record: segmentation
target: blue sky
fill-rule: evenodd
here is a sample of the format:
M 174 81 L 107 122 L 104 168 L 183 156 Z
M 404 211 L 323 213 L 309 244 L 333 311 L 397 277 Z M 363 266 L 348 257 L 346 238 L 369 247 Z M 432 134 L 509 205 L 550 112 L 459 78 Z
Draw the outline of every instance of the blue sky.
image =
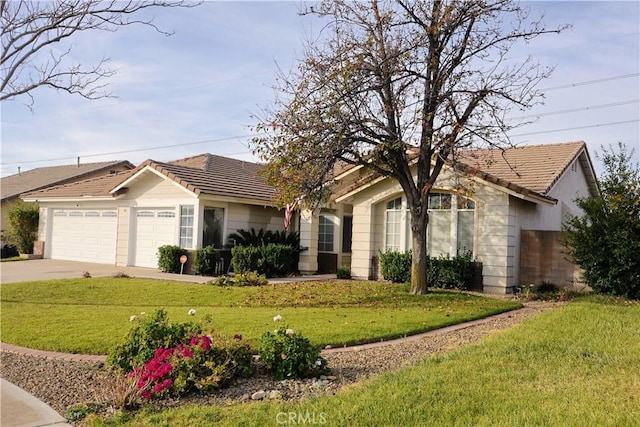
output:
M 207 152 L 247 160 L 255 160 L 248 147 L 253 120 L 251 115 L 273 102 L 276 68 L 291 69 L 302 55 L 302 40 L 319 32 L 321 25 L 315 18 L 299 15 L 301 2 L 208 2 L 196 8 L 156 11 L 155 23 L 163 29 L 176 31 L 169 38 L 143 27 L 125 28 L 113 33 L 85 33 L 73 40 L 73 56 L 80 62 L 90 63 L 108 57 L 117 73 L 109 82 L 109 88 L 118 98 L 92 101 L 44 88 L 34 91 L 35 104 L 32 111 L 23 104 L 29 100 L 18 98 L 1 104 L 2 139 L 0 175 L 4 176 L 38 167 L 74 163 L 79 155 L 82 162 L 128 160 L 135 164 L 149 158 L 167 161 Z M 558 2 L 528 2 L 535 12 L 544 11 L 548 27 L 568 22 L 574 26 L 560 35 L 540 38 L 522 48 L 513 55 L 533 55 L 543 64 L 557 67 L 552 77 L 539 86 L 546 92 L 546 104 L 521 115 L 539 115 L 537 123 L 512 131 L 512 140 L 519 144 L 537 144 L 585 140 L 598 170 L 602 170 L 594 155 L 601 147 L 622 142 L 636 148 L 636 162 L 640 153 L 640 2 Z

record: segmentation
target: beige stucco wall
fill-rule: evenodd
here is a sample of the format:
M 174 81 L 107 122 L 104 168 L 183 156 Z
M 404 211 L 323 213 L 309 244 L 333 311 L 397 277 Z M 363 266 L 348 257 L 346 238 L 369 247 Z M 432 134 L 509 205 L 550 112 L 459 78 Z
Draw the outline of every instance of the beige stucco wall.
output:
M 474 190 L 471 198 L 476 202 L 475 217 L 475 244 L 474 253 L 477 260 L 483 263 L 484 287 L 486 292 L 503 293 L 508 292 L 510 287 L 515 285 L 515 274 L 517 259 L 517 250 L 516 208 L 509 195 L 496 186 L 486 185 L 477 181 L 473 186 Z M 384 246 L 385 211 L 387 202 L 403 195 L 400 185 L 392 179 L 385 179 L 354 195 L 346 201 L 353 204 L 353 225 L 351 270 L 353 277 L 365 279 L 370 276 L 371 260 Z M 452 189 L 459 181 L 450 171 L 444 170 L 436 183 L 434 191 L 446 191 Z M 467 179 L 460 178 L 465 185 L 471 184 Z M 410 241 L 406 245 L 410 249 Z

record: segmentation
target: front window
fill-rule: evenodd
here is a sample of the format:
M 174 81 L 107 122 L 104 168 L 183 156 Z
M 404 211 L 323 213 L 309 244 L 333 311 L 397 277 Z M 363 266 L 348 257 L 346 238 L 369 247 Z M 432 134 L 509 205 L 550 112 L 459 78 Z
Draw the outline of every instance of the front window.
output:
M 402 219 L 402 198 L 397 198 L 387 203 L 385 214 L 386 227 L 385 238 L 385 251 L 401 251 L 401 241 Z
M 435 257 L 460 254 L 467 252 L 473 252 L 474 243 L 475 215 L 475 202 L 467 197 L 446 193 L 430 193 L 428 201 L 429 220 L 426 232 L 427 244 L 427 249 L 430 256 Z M 411 240 L 410 219 L 409 214 L 403 215 L 402 198 L 397 198 L 387 203 L 385 214 L 385 241 L 384 245 L 385 251 L 404 251 Z
M 224 208 L 205 208 L 204 212 L 203 235 L 203 247 L 210 246 L 212 245 L 215 248 L 222 248 L 223 236 Z
M 319 218 L 318 250 L 320 252 L 333 252 L 334 243 L 334 226 L 333 222 L 329 216 L 325 215 L 320 215 Z
M 185 248 L 193 248 L 193 238 L 194 216 L 194 205 L 186 205 L 180 207 L 180 247 Z

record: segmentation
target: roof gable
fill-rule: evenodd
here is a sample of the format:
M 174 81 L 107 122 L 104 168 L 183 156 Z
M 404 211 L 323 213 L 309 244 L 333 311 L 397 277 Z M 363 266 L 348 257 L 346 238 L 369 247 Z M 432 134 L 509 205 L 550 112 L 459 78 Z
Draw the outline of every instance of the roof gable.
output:
M 271 203 L 275 194 L 275 189 L 267 185 L 262 178 L 257 175 L 265 166 L 259 164 L 210 154 L 200 155 L 165 163 L 152 160 L 148 160 L 142 163 L 130 178 L 113 189 L 114 192 L 133 183 L 143 168 L 150 168 L 172 180 L 183 187 L 197 195 L 208 195 L 258 200 Z
M 33 199 L 50 197 L 57 198 L 90 197 L 114 197 L 122 193 L 124 188 L 132 186 L 143 176 L 151 170 L 156 174 L 172 181 L 186 190 L 198 196 L 226 197 L 258 201 L 269 204 L 273 203 L 275 189 L 267 185 L 257 173 L 265 167 L 260 164 L 209 154 L 200 155 L 168 162 L 160 162 L 148 159 L 126 174 L 119 174 L 111 179 L 94 179 L 77 182 L 72 184 L 62 185 L 28 194 L 29 199 Z
M 17 198 L 20 194 L 32 192 L 49 187 L 87 179 L 91 175 L 98 173 L 108 174 L 119 171 L 133 169 L 134 165 L 127 161 L 110 161 L 70 165 L 66 165 L 38 168 L 2 178 L 0 180 L 0 189 L 2 196 L 2 201 Z
M 549 196 L 550 191 L 574 161 L 580 161 L 583 167 L 589 187 L 589 191 L 593 195 L 597 194 L 597 182 L 585 143 L 581 141 L 568 143 L 533 145 L 502 149 L 480 149 L 457 152 L 456 166 L 465 171 L 468 175 L 503 188 L 507 191 L 518 194 L 531 199 L 554 203 L 557 201 Z M 349 186 L 341 189 L 335 193 L 333 199 L 339 201 L 385 178 L 378 174 L 366 173 Z M 352 167 L 351 171 L 356 171 L 358 167 Z M 342 172 L 344 177 L 349 172 Z M 448 167 L 453 166 L 451 160 Z

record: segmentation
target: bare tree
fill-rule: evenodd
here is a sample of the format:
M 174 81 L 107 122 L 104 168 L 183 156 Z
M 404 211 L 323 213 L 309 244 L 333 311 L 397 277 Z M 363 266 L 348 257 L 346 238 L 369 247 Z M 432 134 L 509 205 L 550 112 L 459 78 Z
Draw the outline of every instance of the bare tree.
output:
M 456 168 L 459 150 L 481 146 L 505 147 L 510 143 L 505 133 L 517 125 L 504 119 L 511 108 L 527 109 L 541 100 L 536 85 L 550 74 L 551 69 L 543 68 L 532 58 L 509 58 L 514 45 L 547 33 L 559 33 L 563 28 L 545 29 L 541 17 L 533 20 L 528 10 L 507 0 L 499 0 L 360 2 L 335 0 L 325 2 L 307 12 L 329 20 L 316 41 L 307 42 L 303 60 L 292 74 L 279 73 L 278 96 L 273 106 L 264 110 L 255 129 L 264 133 L 253 141 L 256 152 L 268 161 L 266 176 L 268 182 L 277 187 L 283 204 L 301 197 L 307 207 L 315 207 L 330 194 L 334 167 L 339 162 L 363 166 L 375 174 L 395 179 L 404 191 L 411 216 L 412 251 L 412 294 L 427 293 L 427 256 L 428 194 L 446 163 Z
M 114 71 L 108 67 L 108 58 L 104 58 L 94 65 L 85 67 L 70 60 L 71 47 L 60 50 L 60 42 L 70 38 L 81 32 L 93 30 L 104 31 L 115 31 L 120 27 L 132 25 L 146 25 L 165 35 L 173 34 L 159 29 L 151 19 L 139 19 L 140 12 L 147 9 L 171 7 L 192 7 L 200 3 L 170 0 L 136 1 L 108 0 L 66 0 L 44 1 L 0 0 L 0 19 L 2 52 L 0 59 L 1 82 L 0 87 L 0 101 L 10 100 L 21 95 L 28 95 L 31 99 L 29 106 L 33 104 L 32 91 L 39 87 L 46 86 L 74 94 L 78 94 L 88 99 L 94 99 L 112 96 L 105 89 L 105 79 L 114 75 Z

